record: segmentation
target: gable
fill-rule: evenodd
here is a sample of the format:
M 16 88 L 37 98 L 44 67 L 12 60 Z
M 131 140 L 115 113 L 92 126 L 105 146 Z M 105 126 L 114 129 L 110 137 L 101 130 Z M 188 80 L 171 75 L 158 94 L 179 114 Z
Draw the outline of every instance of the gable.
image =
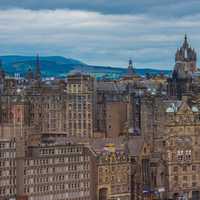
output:
M 180 106 L 177 112 L 177 114 L 193 114 L 192 110 L 191 109 L 188 104 L 184 101 L 183 101 Z

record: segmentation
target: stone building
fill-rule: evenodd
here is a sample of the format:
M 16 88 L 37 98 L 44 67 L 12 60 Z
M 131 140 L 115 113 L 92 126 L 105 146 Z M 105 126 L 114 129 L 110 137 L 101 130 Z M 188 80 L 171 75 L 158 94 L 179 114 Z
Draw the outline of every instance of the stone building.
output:
M 16 143 L 14 139 L 11 140 L 7 139 L 0 139 L 0 199 L 5 199 L 13 197 L 16 195 L 16 152 Z
M 93 154 L 95 161 L 95 173 L 97 178 L 96 183 L 96 195 L 98 200 L 119 200 L 117 199 L 126 200 L 131 200 L 131 160 L 129 156 L 125 150 L 124 140 L 122 138 L 118 139 L 109 138 L 107 139 L 98 139 L 94 141 L 90 144 Z
M 127 121 L 127 103 L 125 102 L 107 102 L 106 105 L 106 135 L 104 136 L 114 138 L 120 137 L 119 136 L 124 134 L 125 130 L 125 126 Z
M 30 139 L 39 138 L 43 135 L 60 136 L 66 135 L 65 136 L 81 138 L 89 138 L 93 137 L 94 109 L 94 81 L 92 77 L 86 75 L 82 75 L 71 75 L 67 83 L 63 85 L 41 82 L 39 86 L 35 87 L 34 83 L 23 88 L 15 88 L 17 94 L 10 93 L 10 90 L 0 96 L 1 127 L 0 134 L 6 133 L 7 137 L 11 133 L 14 138 L 15 127 L 21 123 L 21 127 L 29 129 L 27 132 L 28 138 L 31 137 Z M 22 117 L 20 122 L 20 117 Z
M 0 143 L 1 152 L 0 157 L 0 199 L 5 200 L 8 198 L 18 198 L 27 197 L 28 200 L 44 200 L 48 199 L 57 200 L 67 200 L 71 199 L 76 200 L 95 200 L 95 193 L 93 181 L 94 179 L 92 172 L 93 162 L 92 164 L 89 149 L 80 144 L 73 144 L 63 139 L 50 144 L 48 139 L 37 146 L 28 147 L 27 155 L 24 155 L 24 149 L 17 147 L 16 141 L 8 140 L 1 140 Z
M 199 150 L 200 140 L 199 136 L 200 128 L 199 114 L 200 106 L 200 90 L 196 62 L 196 51 L 190 47 L 186 36 L 182 45 L 176 52 L 175 65 L 172 76 L 166 84 L 166 78 L 161 75 L 149 78 L 140 77 L 135 74 L 131 60 L 129 63 L 128 74 L 119 80 L 96 80 L 89 75 L 78 73 L 69 75 L 66 80 L 43 80 L 41 74 L 39 57 L 37 57 L 35 70 L 29 70 L 26 79 L 19 77 L 7 77 L 0 63 L 0 199 L 16 197 L 22 199 L 51 200 L 104 200 L 131 200 L 164 199 L 184 197 L 194 200 L 200 199 L 200 179 L 199 175 L 200 163 Z
M 198 106 L 194 105 L 189 106 L 186 100 L 182 101 L 177 101 L 170 104 L 166 109 L 166 126 L 164 139 L 165 143 L 165 155 L 167 170 L 167 192 L 168 198 L 186 197 L 187 199 L 191 199 L 195 200 L 200 199 L 200 178 L 199 174 L 200 166 L 200 150 L 199 146 L 200 142 L 200 136 L 199 132 L 200 128 L 199 111 Z
M 83 138 L 92 138 L 93 136 L 94 114 L 94 93 L 95 95 L 94 86 L 94 78 L 88 75 L 85 75 L 79 73 L 72 75 L 68 76 L 67 81 L 67 96 L 68 94 L 66 105 L 66 115 L 67 113 L 66 120 L 67 132 L 68 136 L 78 137 Z
M 1 117 L 0 130 L 0 135 L 1 139 L 16 139 L 20 137 L 21 136 L 25 136 L 26 138 L 29 131 L 29 112 L 28 114 L 29 107 L 28 103 L 26 100 L 25 96 L 16 95 L 10 96 L 12 95 L 2 95 L 0 98 L 1 105 L 0 106 Z
M 152 146 L 146 142 L 143 137 L 139 136 L 133 136 L 128 138 L 126 137 L 111 138 L 101 139 L 96 139 L 92 142 L 90 144 L 91 151 L 93 152 L 94 160 L 95 164 L 94 171 L 97 177 L 97 180 L 95 180 L 96 188 L 97 199 L 100 200 L 102 199 L 107 200 L 116 200 L 121 199 L 140 200 L 152 198 L 158 199 L 160 194 L 160 197 L 165 197 L 161 190 L 165 187 L 165 169 L 162 161 L 158 158 L 152 155 Z
M 126 91 L 126 86 L 115 81 L 108 81 L 106 82 L 102 81 L 98 81 L 96 85 L 96 91 L 95 112 L 95 117 L 94 115 L 95 125 L 94 129 L 96 136 L 98 133 L 98 137 L 107 137 L 111 138 L 113 137 L 117 137 L 123 134 L 125 129 L 126 129 L 127 123 L 127 115 L 128 103 Z
M 106 154 L 100 156 L 98 162 L 98 199 L 101 200 L 116 200 L 120 198 L 120 199 L 125 200 L 129 200 L 131 199 L 130 180 L 130 172 L 131 174 L 130 161 L 127 157 L 119 152 L 118 153 L 114 152 L 112 153 L 104 153 Z M 109 148 L 111 147 L 106 147 Z
M 91 168 L 92 163 L 91 163 L 89 154 L 86 149 L 81 145 L 66 144 L 60 145 L 55 144 L 51 146 L 35 147 L 29 149 L 29 156 L 26 157 L 24 164 L 24 181 L 25 179 L 23 190 L 24 188 L 24 195 L 28 195 L 30 200 L 38 199 L 67 199 L 65 200 L 72 199 L 92 199 L 94 198 L 92 185 Z

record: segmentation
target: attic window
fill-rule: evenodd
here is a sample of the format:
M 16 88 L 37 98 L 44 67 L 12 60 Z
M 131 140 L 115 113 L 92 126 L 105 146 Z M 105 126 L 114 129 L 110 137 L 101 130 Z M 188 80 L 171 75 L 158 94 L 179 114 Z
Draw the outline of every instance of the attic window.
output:
M 177 153 L 177 158 L 180 162 L 181 161 L 183 160 L 183 156 L 184 154 L 183 150 L 178 150 Z
M 192 112 L 199 112 L 199 110 L 196 106 L 192 106 Z
M 191 161 L 191 157 L 192 153 L 191 150 L 187 150 L 183 151 L 184 150 L 178 150 L 177 153 L 177 157 L 178 161 L 184 161 L 182 160 L 187 161 Z
M 174 109 L 172 107 L 168 107 L 166 110 L 167 113 L 174 113 Z

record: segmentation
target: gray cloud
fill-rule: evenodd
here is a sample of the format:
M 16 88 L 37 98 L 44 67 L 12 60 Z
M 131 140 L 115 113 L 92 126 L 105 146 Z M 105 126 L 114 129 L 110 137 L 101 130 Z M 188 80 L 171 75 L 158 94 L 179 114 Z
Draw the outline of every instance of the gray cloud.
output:
M 191 1 L 185 0 L 180 1 L 170 0 L 108 0 L 66 0 L 43 0 L 45 1 L 37 0 L 1 0 L 0 8 L 20 8 L 36 10 L 43 9 L 66 9 L 79 10 L 99 12 L 106 14 L 146 14 L 155 15 L 161 17 L 173 17 L 189 15 L 199 13 L 200 9 L 200 0 L 189 0 Z
M 22 54 L 27 55 L 39 53 L 43 55 L 61 55 L 76 58 L 91 64 L 119 66 L 126 66 L 128 58 L 132 57 L 138 67 L 153 67 L 164 68 L 173 67 L 174 61 L 174 55 L 176 48 L 180 46 L 185 32 L 190 36 L 192 45 L 197 49 L 200 45 L 199 27 L 200 15 L 192 15 L 175 18 L 160 18 L 146 14 L 128 14 L 124 15 L 118 14 L 105 14 L 93 12 L 62 9 L 54 10 L 39 10 L 17 9 L 8 9 L 6 10 L 0 10 L 0 42 L 1 40 L 0 50 L 1 54 Z

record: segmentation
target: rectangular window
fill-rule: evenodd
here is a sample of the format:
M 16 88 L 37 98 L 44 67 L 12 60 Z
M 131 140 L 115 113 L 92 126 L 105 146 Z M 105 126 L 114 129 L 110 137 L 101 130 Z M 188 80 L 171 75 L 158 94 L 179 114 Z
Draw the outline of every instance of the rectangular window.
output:
M 187 166 L 183 166 L 183 171 L 187 171 Z
M 192 165 L 192 171 L 196 171 L 196 166 L 194 165 Z
M 176 165 L 173 170 L 175 172 L 179 171 L 178 170 L 178 167 Z

